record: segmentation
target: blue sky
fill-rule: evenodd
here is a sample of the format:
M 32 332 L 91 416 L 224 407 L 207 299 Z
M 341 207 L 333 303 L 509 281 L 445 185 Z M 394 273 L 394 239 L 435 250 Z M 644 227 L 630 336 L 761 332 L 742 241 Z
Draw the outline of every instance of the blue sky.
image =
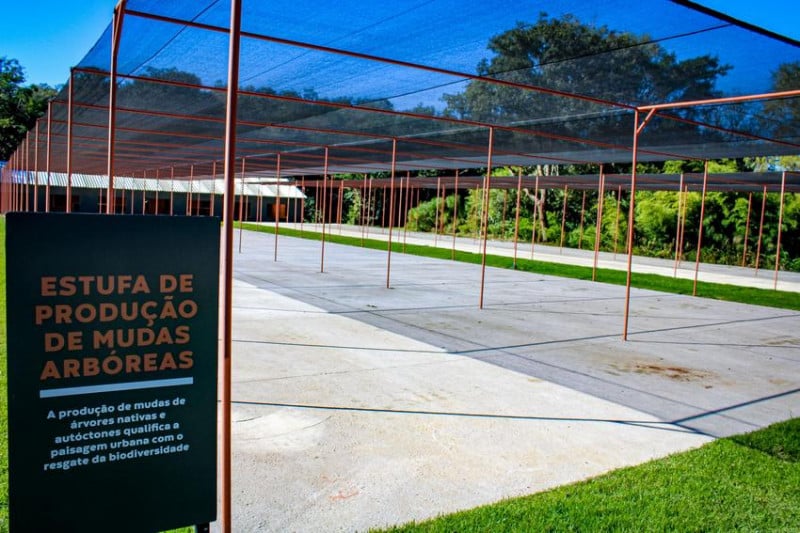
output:
M 64 83 L 69 75 L 69 68 L 79 63 L 110 22 L 116 0 L 83 0 L 72 2 L 61 0 L 41 0 L 30 4 L 23 2 L 7 2 L 2 11 L 4 22 L 0 35 L 0 56 L 17 59 L 26 71 L 26 83 L 46 83 L 52 85 Z M 800 40 L 800 5 L 797 0 L 694 0 L 698 3 L 785 35 Z

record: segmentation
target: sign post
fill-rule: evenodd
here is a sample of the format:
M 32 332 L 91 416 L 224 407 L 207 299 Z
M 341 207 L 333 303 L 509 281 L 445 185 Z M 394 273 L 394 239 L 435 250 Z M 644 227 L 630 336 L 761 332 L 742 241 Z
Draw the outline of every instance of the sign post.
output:
M 10 213 L 6 220 L 9 428 L 9 488 L 10 522 L 13 531 L 154 531 L 213 521 L 216 517 L 218 293 L 220 220 L 214 218 L 151 217 Z

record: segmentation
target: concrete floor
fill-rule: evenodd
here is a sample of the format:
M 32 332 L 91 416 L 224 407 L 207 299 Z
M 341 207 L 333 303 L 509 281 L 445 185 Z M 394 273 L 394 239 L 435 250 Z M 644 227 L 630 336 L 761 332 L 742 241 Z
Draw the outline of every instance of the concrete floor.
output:
M 485 309 L 478 310 L 479 266 L 393 254 L 391 289 L 386 288 L 386 252 L 325 244 L 325 273 L 320 273 L 320 242 L 280 237 L 277 263 L 274 259 L 274 236 L 245 232 L 235 263 L 234 326 L 233 523 L 235 531 L 358 531 L 430 517 L 552 487 L 701 445 L 715 437 L 752 430 L 800 413 L 800 312 L 633 290 L 629 342 L 621 341 L 624 287 L 494 269 L 486 271 Z

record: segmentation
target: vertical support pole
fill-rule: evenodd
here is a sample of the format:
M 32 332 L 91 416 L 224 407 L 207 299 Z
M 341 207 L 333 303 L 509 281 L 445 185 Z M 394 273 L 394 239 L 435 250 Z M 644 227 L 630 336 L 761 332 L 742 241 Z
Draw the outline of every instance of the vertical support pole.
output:
M 372 219 L 372 214 L 375 212 L 373 207 L 375 202 L 373 194 L 374 194 L 372 185 L 373 183 L 373 179 L 371 175 L 365 174 L 365 180 L 368 180 L 367 194 L 366 211 L 365 233 L 365 237 L 368 237 Z
M 755 265 L 754 275 L 757 276 L 760 263 L 760 254 L 762 245 L 763 237 L 763 231 L 767 198 L 767 187 L 765 184 L 763 187 L 762 199 L 762 203 L 760 217 L 759 229 L 757 245 L 757 249 Z
M 708 168 L 708 159 L 704 163 L 704 170 L 702 191 L 701 200 L 701 208 L 698 232 L 698 240 L 696 252 L 695 270 L 693 284 L 693 296 L 696 296 L 697 292 L 697 285 L 700 261 L 702 246 L 702 241 L 704 225 L 704 215 L 706 194 L 707 190 Z
M 216 161 L 212 161 L 212 180 L 211 184 L 210 205 L 210 216 L 214 216 L 215 210 L 215 203 L 216 181 Z
M 560 242 L 560 249 L 559 254 L 563 253 L 563 249 L 565 237 L 565 227 L 566 213 L 568 194 L 568 185 L 565 185 L 564 188 L 563 200 L 562 215 L 561 229 Z
M 436 247 L 438 240 L 439 229 L 440 213 L 440 200 L 441 178 L 437 176 L 436 197 L 435 207 L 436 209 L 435 217 L 434 240 L 434 246 Z
M 47 115 L 47 137 L 46 160 L 46 173 L 45 196 L 45 212 L 50 213 L 50 191 L 51 177 L 52 135 L 51 123 L 52 119 L 52 102 L 48 102 Z
M 66 170 L 67 172 L 66 197 L 66 212 L 71 213 L 72 195 L 72 155 L 73 141 L 72 137 L 73 127 L 73 107 L 74 85 L 74 70 L 71 69 L 68 84 L 68 113 L 67 136 Z
M 384 185 L 382 188 L 382 203 L 381 218 L 381 222 L 382 232 L 386 225 L 387 206 L 386 199 L 386 191 L 387 187 Z
M 490 126 L 489 132 L 487 162 L 486 177 L 485 176 L 483 196 L 484 202 L 484 207 L 482 220 L 483 234 L 480 289 L 479 304 L 479 309 L 483 309 L 484 305 L 485 278 L 488 237 L 488 230 L 489 206 L 491 183 L 492 162 L 493 150 L 494 128 Z
M 406 171 L 406 185 L 405 204 L 403 214 L 403 245 L 402 252 L 406 254 L 407 232 L 408 213 L 411 205 L 411 200 L 412 190 L 410 182 L 410 171 Z
M 33 212 L 38 212 L 38 195 L 39 173 L 39 120 L 37 120 L 35 127 L 34 160 L 34 175 L 33 208 Z
M 121 0 L 115 8 L 112 23 L 111 55 L 109 93 L 108 128 L 107 167 L 108 182 L 106 208 L 106 214 L 116 213 L 114 204 L 116 195 L 114 190 L 115 168 L 115 148 L 117 93 L 117 76 L 118 54 L 122 28 L 125 0 Z
M 326 201 L 328 177 L 329 149 L 326 145 L 324 153 L 323 187 L 322 192 L 322 217 L 321 221 L 322 225 L 321 230 L 321 248 L 320 269 L 320 273 L 324 273 L 324 260 L 326 236 Z
M 194 166 L 195 165 L 191 164 L 190 169 L 189 186 L 187 191 L 186 208 L 186 215 L 191 217 L 192 212 L 193 190 Z
M 580 218 L 579 237 L 579 243 L 578 250 L 582 249 L 582 243 L 584 231 L 585 212 L 586 198 L 586 190 L 584 189 L 582 193 L 582 201 Z
M 508 193 L 508 189 L 503 188 L 503 203 L 501 219 L 501 240 L 504 240 L 505 234 L 505 228 L 507 212 Z
M 144 170 L 142 174 L 142 215 L 146 215 L 146 195 L 147 187 L 146 174 L 146 170 Z
M 154 214 L 157 215 L 159 214 L 159 203 L 160 181 L 160 169 L 156 167 L 155 186 L 155 197 Z M 170 201 L 170 205 L 172 205 L 172 201 Z
M 605 188 L 605 178 L 603 166 L 601 163 L 600 168 L 598 188 L 598 200 L 596 220 L 593 267 L 592 276 L 592 281 L 596 281 L 596 275 L 598 266 L 600 243 L 602 236 L 602 227 L 604 200 Z
M 534 256 L 535 249 L 536 233 L 536 224 L 538 219 L 540 218 L 538 214 L 539 208 L 538 201 L 539 203 L 539 197 L 538 193 L 539 185 L 539 172 L 537 172 L 535 176 L 534 191 L 534 210 L 532 216 L 532 227 L 531 246 L 531 250 L 530 259 L 533 260 Z
M 366 206 L 367 202 L 364 194 L 366 189 L 363 185 L 359 190 L 360 210 L 359 217 L 359 221 L 361 229 L 361 246 L 364 247 L 364 242 L 366 227 L 366 215 L 365 217 L 366 210 Z M 368 175 L 364 174 L 363 179 L 366 184 L 367 176 Z
M 344 185 L 344 180 L 340 180 L 339 185 L 337 208 L 337 220 L 339 232 L 340 236 L 342 234 L 343 214 L 343 207 Z
M 170 192 L 169 201 L 170 205 L 169 210 L 169 215 L 172 216 L 174 215 L 174 193 L 175 183 L 174 170 L 174 166 L 170 166 Z
M 454 191 L 454 211 L 453 215 L 452 238 L 452 243 L 451 260 L 455 260 L 456 240 L 457 231 L 458 213 L 458 206 L 460 197 L 459 192 L 459 172 L 458 168 L 455 172 Z
M 195 210 L 195 216 L 199 216 L 200 214 L 200 210 L 201 196 L 200 189 L 199 187 L 198 192 L 196 195 L 196 201 L 193 202 L 196 207 Z
M 243 228 L 244 208 L 245 186 L 246 157 L 242 157 L 240 194 L 238 207 L 239 223 L 238 253 L 242 253 Z
M 30 184 L 32 173 L 30 163 L 30 154 L 31 146 L 30 139 L 30 131 L 26 132 L 25 147 L 25 175 L 26 175 L 24 191 L 24 211 L 30 211 Z
M 779 211 L 778 228 L 776 247 L 775 264 L 773 290 L 777 290 L 778 276 L 780 264 L 781 241 L 784 210 L 786 172 L 785 170 L 782 174 Z
M 301 176 L 301 191 L 304 196 L 301 200 L 300 212 L 300 229 L 302 235 L 304 227 L 305 211 L 305 196 L 306 192 L 305 185 L 305 180 L 304 176 Z
M 637 108 L 634 112 L 634 124 L 632 150 L 631 180 L 627 235 L 627 258 L 626 281 L 623 327 L 622 340 L 627 342 L 630 304 L 630 297 L 634 230 L 635 204 L 635 196 L 637 180 L 638 146 L 639 136 L 641 129 L 645 126 L 646 122 L 639 127 L 639 112 Z
M 674 268 L 673 277 L 677 277 L 677 270 L 679 263 L 679 259 L 682 252 L 682 224 L 681 224 L 683 212 L 682 210 L 683 202 L 685 199 L 683 194 L 684 174 L 685 173 L 681 172 L 679 181 L 678 198 L 677 218 L 676 223 L 675 249 Z
M 275 225 L 274 257 L 274 262 L 277 262 L 278 256 L 278 243 L 280 219 L 280 208 L 281 204 L 280 199 L 281 164 L 281 154 L 277 152 L 276 157 L 276 202 Z
M 621 195 L 622 187 L 620 184 L 618 187 L 616 202 L 615 230 L 614 247 L 614 258 L 615 262 L 618 249 L 618 243 L 620 231 L 620 227 L 619 223 L 620 221 L 621 199 Z
M 519 229 L 520 215 L 522 184 L 522 167 L 519 167 L 516 193 L 515 214 L 514 239 L 513 269 L 517 269 L 517 261 L 518 243 Z
M 748 241 L 750 225 L 751 214 L 752 206 L 752 199 L 753 195 L 751 191 L 748 195 L 748 207 L 747 211 L 745 233 L 744 231 L 743 250 L 742 261 L 741 266 L 745 268 L 746 262 L 748 245 Z
M 230 533 L 232 529 L 231 517 L 231 379 L 232 333 L 233 227 L 233 211 L 238 100 L 240 36 L 242 0 L 231 0 L 231 12 L 229 40 L 228 74 L 226 100 L 226 119 L 224 153 L 224 172 L 225 186 L 223 214 L 223 263 L 224 273 L 223 277 L 222 336 L 223 360 L 221 373 L 222 391 L 221 406 L 222 418 L 221 423 L 223 435 L 221 446 L 221 475 L 222 485 L 220 525 L 223 533 Z
M 680 240 L 679 245 L 680 253 L 678 257 L 678 267 L 680 267 L 681 262 L 683 259 L 683 254 L 685 239 L 685 230 L 687 217 L 688 205 L 689 186 L 684 184 L 684 189 L 683 193 L 684 197 L 682 215 L 681 219 Z
M 389 218 L 389 228 L 387 252 L 387 262 L 386 289 L 390 288 L 391 255 L 392 253 L 392 243 L 394 219 L 394 209 L 395 201 L 394 197 L 395 181 L 396 168 L 397 150 L 397 139 L 393 137 L 392 144 L 392 156 L 390 178 Z

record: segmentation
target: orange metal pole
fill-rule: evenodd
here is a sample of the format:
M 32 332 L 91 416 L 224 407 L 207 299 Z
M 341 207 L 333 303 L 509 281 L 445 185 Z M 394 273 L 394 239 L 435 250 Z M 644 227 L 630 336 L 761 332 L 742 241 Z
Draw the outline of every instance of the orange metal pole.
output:
M 681 172 L 679 181 L 678 200 L 675 243 L 675 256 L 673 277 L 677 277 L 677 270 L 679 263 L 679 258 L 682 251 L 681 245 L 682 239 L 682 217 L 683 213 L 682 211 L 683 203 L 685 199 L 683 193 L 684 173 Z
M 368 181 L 367 189 L 367 193 L 366 214 L 367 216 L 365 224 L 366 231 L 365 232 L 365 237 L 369 237 L 369 232 L 372 220 L 372 215 L 374 212 L 374 193 L 372 185 L 373 184 L 373 180 L 372 176 L 365 174 L 364 179 Z
M 278 256 L 278 245 L 280 218 L 280 191 L 281 169 L 281 154 L 277 152 L 276 171 L 276 202 L 275 225 L 274 255 L 274 262 L 277 262 Z M 288 205 L 287 210 L 288 212 Z
M 453 231 L 452 240 L 452 245 L 451 260 L 455 260 L 456 238 L 457 234 L 458 212 L 458 205 L 460 197 L 459 190 L 459 172 L 457 169 L 455 172 L 454 195 L 454 207 L 453 220 L 452 233 Z
M 210 216 L 214 216 L 215 210 L 215 201 L 216 179 L 216 161 L 212 161 L 212 180 L 211 184 L 210 205 Z
M 337 209 L 337 220 L 339 232 L 340 236 L 342 233 L 342 227 L 343 219 L 342 219 L 344 188 L 344 181 L 340 180 L 339 192 L 338 196 Z
M 305 198 L 301 198 L 300 219 L 300 229 L 302 235 L 304 227 L 305 211 Z M 306 190 L 305 185 L 305 180 L 304 176 L 301 176 L 301 191 L 305 197 Z
M 766 206 L 767 196 L 767 187 L 765 184 L 763 187 L 762 199 L 762 203 L 760 217 L 759 229 L 757 245 L 757 251 L 755 265 L 754 275 L 757 276 L 760 263 L 760 256 L 762 244 L 764 223 Z
M 519 167 L 518 172 L 518 177 L 516 194 L 515 215 L 514 238 L 514 245 L 513 268 L 516 270 L 517 264 L 518 241 L 520 216 L 522 181 L 522 167 Z
M 704 225 L 704 219 L 705 201 L 707 189 L 708 169 L 708 160 L 706 160 L 704 164 L 704 168 L 703 183 L 701 199 L 701 208 L 698 232 L 698 242 L 696 252 L 695 271 L 693 285 L 693 296 L 696 296 L 697 290 L 697 285 L 701 253 L 702 240 Z
M 146 215 L 146 186 L 147 188 L 146 181 L 146 170 L 144 170 L 142 174 L 142 215 Z
M 365 191 L 365 187 L 362 186 L 359 190 L 360 208 L 359 221 L 361 232 L 361 246 L 364 247 L 364 242 L 366 227 L 366 219 L 365 214 L 366 210 L 367 200 L 364 195 Z M 367 174 L 364 174 L 363 179 L 366 183 L 367 178 Z
M 175 183 L 174 174 L 174 166 L 170 166 L 170 198 L 169 215 L 172 216 L 174 215 L 174 187 Z
M 73 128 L 73 105 L 74 83 L 74 71 L 71 69 L 68 84 L 68 113 L 67 136 L 66 168 L 67 172 L 66 199 L 66 212 L 71 213 L 72 193 L 72 168 Z
M 38 213 L 38 194 L 39 172 L 39 120 L 36 121 L 35 130 L 34 157 L 35 158 L 34 167 L 34 177 L 35 175 L 34 183 L 33 206 L 33 211 Z
M 508 189 L 503 188 L 503 205 L 501 219 L 501 240 L 505 240 L 505 228 L 507 219 L 508 197 Z
M 159 214 L 159 203 L 160 181 L 160 169 L 156 167 L 155 186 L 155 197 L 154 214 L 157 215 Z M 170 206 L 172 203 L 170 200 Z
M 396 169 L 397 147 L 397 140 L 393 138 L 392 145 L 392 155 L 390 179 L 389 219 L 389 229 L 387 251 L 387 264 L 386 289 L 390 288 L 390 276 L 391 264 L 392 242 L 394 219 L 394 194 Z
M 585 210 L 586 198 L 586 190 L 582 190 L 582 201 L 580 218 L 579 235 L 579 243 L 578 250 L 582 249 L 582 243 L 584 231 Z
M 600 243 L 602 236 L 602 224 L 603 214 L 605 177 L 602 163 L 600 166 L 600 171 L 598 189 L 598 202 L 596 220 L 596 225 L 594 249 L 593 269 L 592 276 L 592 281 L 596 281 L 596 274 L 598 266 Z
M 187 216 L 191 216 L 192 212 L 193 192 L 193 179 L 194 167 L 193 163 L 190 167 L 189 186 L 187 192 L 186 204 L 185 209 Z
M 618 249 L 618 244 L 620 229 L 619 223 L 620 219 L 621 200 L 621 196 L 622 186 L 618 186 L 616 207 L 615 228 L 614 251 L 614 259 L 615 261 Z
M 241 253 L 242 251 L 243 229 L 244 207 L 245 185 L 246 157 L 242 157 L 241 176 L 241 183 L 239 201 L 238 209 L 239 219 L 239 229 L 238 252 Z
M 493 149 L 494 128 L 489 128 L 489 134 L 486 176 L 484 182 L 484 207 L 482 220 L 483 234 L 480 292 L 479 301 L 479 309 L 483 309 L 484 305 L 485 276 L 489 226 L 488 221 L 491 180 Z
M 746 221 L 746 225 L 744 234 L 743 249 L 742 261 L 741 266 L 745 268 L 746 262 L 747 252 L 750 223 L 752 204 L 752 192 L 750 192 L 748 196 L 748 207 Z
M 404 206 L 402 222 L 403 222 L 403 243 L 402 252 L 406 254 L 407 231 L 408 213 L 410 209 L 411 202 L 411 198 L 412 190 L 410 182 L 410 171 L 406 171 L 406 187 L 405 206 Z
M 117 71 L 119 46 L 126 0 L 121 0 L 115 8 L 112 23 L 111 55 L 110 72 L 108 118 L 107 174 L 108 178 L 107 191 L 106 214 L 116 213 L 114 204 L 116 194 L 114 190 L 115 168 L 115 149 L 117 94 Z
M 28 131 L 24 142 L 25 148 L 25 174 L 26 176 L 24 190 L 24 209 L 26 212 L 30 210 L 30 183 L 31 179 L 30 154 L 30 131 Z
M 384 185 L 382 188 L 382 201 L 381 218 L 381 222 L 382 232 L 386 225 L 387 204 L 386 203 L 386 189 L 387 189 Z
M 563 253 L 563 249 L 565 237 L 565 227 L 566 213 L 568 194 L 568 185 L 565 185 L 564 188 L 563 200 L 562 215 L 561 231 L 560 240 L 560 254 Z
M 47 137 L 46 160 L 46 174 L 45 197 L 45 212 L 50 213 L 50 195 L 51 173 L 51 158 L 52 152 L 51 148 L 52 144 L 52 132 L 51 128 L 52 116 L 52 102 L 48 102 L 47 115 Z
M 532 215 L 532 226 L 531 247 L 531 251 L 530 258 L 533 259 L 534 258 L 536 235 L 536 227 L 537 219 L 539 222 L 542 226 L 541 218 L 538 214 L 539 206 L 538 207 L 539 198 L 538 194 L 539 184 L 539 174 L 537 173 L 535 177 L 534 190 L 534 211 Z M 544 206 L 542 206 L 542 213 L 544 210 Z M 544 202 L 544 198 L 542 201 Z
M 233 253 L 232 249 L 233 235 L 233 211 L 236 147 L 236 132 L 238 101 L 240 39 L 242 0 L 231 0 L 231 16 L 230 21 L 225 140 L 224 150 L 225 156 L 224 170 L 225 188 L 223 216 L 223 263 L 224 273 L 223 277 L 222 336 L 223 358 L 221 382 L 222 386 L 221 425 L 223 434 L 221 444 L 221 476 L 222 484 L 220 525 L 223 533 L 230 533 L 232 529 L 231 451 L 231 370 L 232 348 L 232 307 Z
M 328 175 L 329 153 L 329 148 L 325 146 L 324 157 L 323 185 L 322 196 L 322 205 L 321 250 L 320 269 L 320 273 L 324 273 L 324 259 L 326 236 L 326 202 Z
M 685 240 L 685 231 L 687 215 L 688 205 L 688 199 L 689 189 L 688 185 L 684 185 L 684 189 L 683 193 L 684 197 L 682 212 L 681 222 L 680 237 L 680 247 L 679 245 L 680 253 L 678 256 L 678 266 L 679 268 L 683 257 L 684 246 Z
M 780 199 L 778 227 L 775 261 L 774 282 L 773 289 L 777 291 L 778 276 L 780 264 L 780 259 L 781 243 L 784 209 L 785 191 L 786 173 L 785 170 L 782 174 Z
M 436 209 L 435 220 L 434 243 L 435 247 L 438 241 L 440 213 L 440 200 L 441 178 L 437 176 L 436 201 L 435 205 Z
M 637 172 L 638 146 L 639 136 L 641 129 L 645 126 L 646 120 L 640 127 L 639 122 L 639 112 L 637 109 L 634 113 L 634 125 L 632 155 L 631 178 L 627 239 L 628 243 L 627 250 L 627 258 L 626 281 L 624 313 L 623 328 L 622 337 L 623 341 L 627 341 L 630 304 L 630 297 L 632 266 L 635 210 L 635 199 Z

